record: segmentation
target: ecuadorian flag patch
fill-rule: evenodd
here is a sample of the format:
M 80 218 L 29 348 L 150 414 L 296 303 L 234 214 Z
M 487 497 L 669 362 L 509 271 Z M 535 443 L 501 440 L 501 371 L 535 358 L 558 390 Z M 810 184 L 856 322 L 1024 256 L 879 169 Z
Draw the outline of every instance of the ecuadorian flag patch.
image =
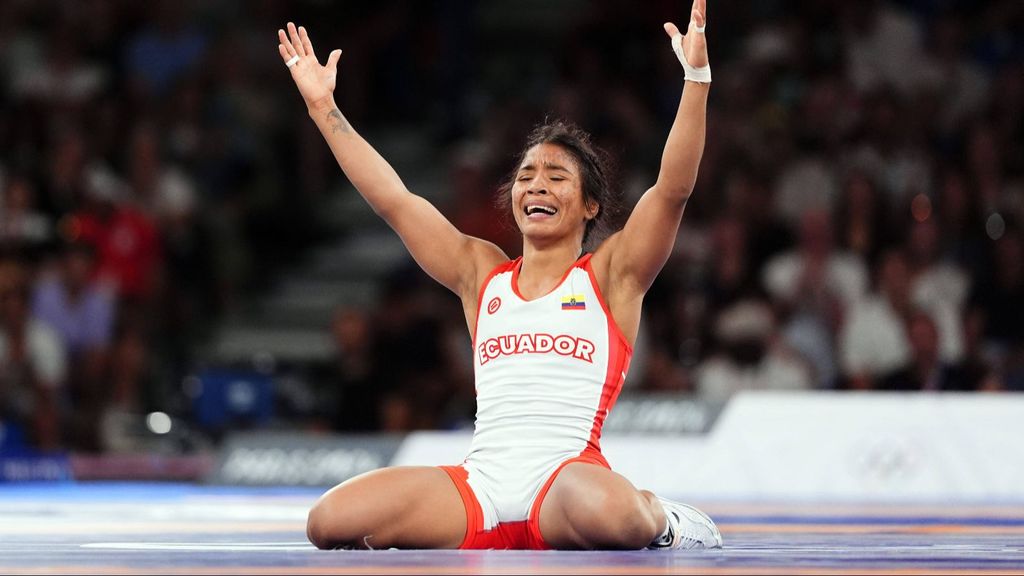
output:
M 586 310 L 586 304 L 583 294 L 570 294 L 572 295 L 563 296 L 561 302 L 561 310 Z

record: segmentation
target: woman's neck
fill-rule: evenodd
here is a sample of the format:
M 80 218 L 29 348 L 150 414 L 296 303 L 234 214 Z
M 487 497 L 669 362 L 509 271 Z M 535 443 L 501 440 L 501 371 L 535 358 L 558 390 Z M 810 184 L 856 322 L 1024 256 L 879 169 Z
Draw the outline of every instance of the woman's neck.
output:
M 563 277 L 572 264 L 578 260 L 582 253 L 582 247 L 576 243 L 567 243 L 546 246 L 542 248 L 533 245 L 529 242 L 524 242 L 523 258 L 518 277 L 518 287 L 521 293 L 528 298 L 548 293 Z

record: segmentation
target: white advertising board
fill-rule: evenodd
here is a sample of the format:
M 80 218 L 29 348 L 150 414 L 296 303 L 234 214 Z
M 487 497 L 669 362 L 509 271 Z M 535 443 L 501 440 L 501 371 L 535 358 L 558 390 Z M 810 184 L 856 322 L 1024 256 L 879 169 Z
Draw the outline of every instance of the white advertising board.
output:
M 603 451 L 614 468 L 639 486 L 664 495 L 709 500 L 765 499 L 778 500 L 938 501 L 947 500 L 1024 501 L 1024 395 L 784 393 L 750 392 L 735 396 L 708 435 L 666 436 L 607 434 L 602 440 Z M 451 464 L 463 461 L 472 438 L 469 432 L 425 432 L 408 435 L 391 464 Z

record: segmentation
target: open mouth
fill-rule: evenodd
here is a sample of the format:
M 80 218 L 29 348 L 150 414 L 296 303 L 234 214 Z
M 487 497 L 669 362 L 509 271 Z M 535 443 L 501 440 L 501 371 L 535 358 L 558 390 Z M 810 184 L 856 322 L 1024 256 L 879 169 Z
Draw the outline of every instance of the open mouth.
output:
M 527 204 L 524 209 L 525 214 L 529 217 L 534 216 L 542 217 L 555 215 L 557 212 L 557 208 L 551 206 L 540 204 Z

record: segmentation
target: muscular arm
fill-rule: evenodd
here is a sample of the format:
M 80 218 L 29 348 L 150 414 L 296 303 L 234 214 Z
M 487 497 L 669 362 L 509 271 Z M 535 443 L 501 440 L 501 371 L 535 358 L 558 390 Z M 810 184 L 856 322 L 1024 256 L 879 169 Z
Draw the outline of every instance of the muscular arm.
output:
M 478 264 L 487 270 L 505 257 L 496 246 L 460 232 L 427 200 L 410 192 L 389 163 L 355 131 L 335 105 L 332 99 L 310 108 L 309 113 L 323 135 L 344 173 L 377 214 L 383 218 L 398 234 L 418 264 L 433 278 L 460 296 L 468 294 L 475 295 Z
M 398 234 L 418 264 L 433 278 L 463 298 L 475 296 L 479 276 L 507 257 L 493 244 L 462 234 L 428 201 L 410 192 L 388 162 L 355 131 L 338 108 L 333 97 L 339 51 L 332 52 L 325 67 L 319 65 L 305 30 L 288 23 L 288 34 L 279 30 L 280 52 L 286 63 L 299 56 L 291 68 L 292 77 L 304 99 L 310 116 L 319 128 L 342 170 L 367 202 Z

